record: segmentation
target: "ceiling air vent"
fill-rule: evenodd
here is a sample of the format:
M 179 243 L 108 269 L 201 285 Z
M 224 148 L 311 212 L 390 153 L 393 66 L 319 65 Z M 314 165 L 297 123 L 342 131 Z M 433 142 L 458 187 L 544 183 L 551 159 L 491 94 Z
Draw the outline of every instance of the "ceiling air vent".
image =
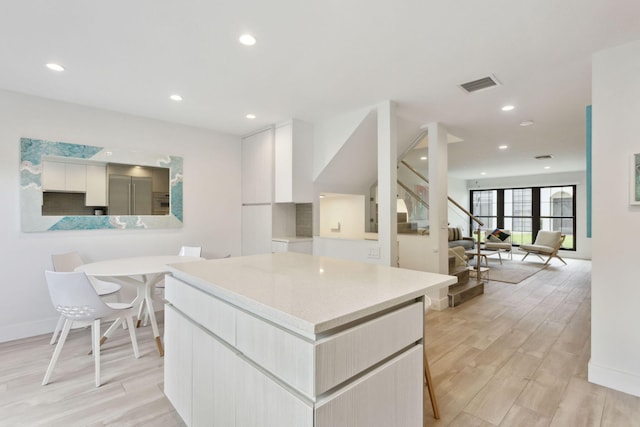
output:
M 552 159 L 553 156 L 549 154 L 545 155 L 542 155 L 536 156 L 533 158 L 540 160 L 548 159 Z
M 498 80 L 493 76 L 486 77 L 459 85 L 460 87 L 468 93 L 471 93 L 491 88 L 496 86 L 500 84 Z

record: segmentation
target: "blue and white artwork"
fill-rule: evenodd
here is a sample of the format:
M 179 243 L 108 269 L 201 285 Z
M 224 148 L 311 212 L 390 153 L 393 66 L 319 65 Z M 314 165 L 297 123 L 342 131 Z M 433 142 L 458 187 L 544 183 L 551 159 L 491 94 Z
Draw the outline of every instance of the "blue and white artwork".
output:
M 182 157 L 128 150 L 122 150 L 61 142 L 55 142 L 21 137 L 20 182 L 21 204 L 21 220 L 23 232 L 34 232 L 60 230 L 125 229 L 137 229 L 178 228 L 183 226 L 183 161 Z M 103 164 L 110 163 L 131 164 L 158 167 L 168 167 L 170 171 L 170 211 L 169 215 L 71 216 L 42 216 L 43 193 L 42 188 L 42 162 L 44 158 L 60 158 L 93 161 Z

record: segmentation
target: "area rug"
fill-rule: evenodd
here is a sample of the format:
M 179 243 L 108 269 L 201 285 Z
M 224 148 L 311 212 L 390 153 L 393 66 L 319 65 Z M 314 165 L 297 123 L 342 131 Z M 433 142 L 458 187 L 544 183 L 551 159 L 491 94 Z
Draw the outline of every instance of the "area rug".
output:
M 489 269 L 490 267 L 488 278 L 491 281 L 496 281 L 514 284 L 520 283 L 522 281 L 547 267 L 541 263 L 536 263 L 522 262 L 519 260 L 507 260 L 503 259 L 502 265 L 498 260 L 490 259 L 489 262 Z M 476 263 L 470 263 L 470 265 L 474 265 Z

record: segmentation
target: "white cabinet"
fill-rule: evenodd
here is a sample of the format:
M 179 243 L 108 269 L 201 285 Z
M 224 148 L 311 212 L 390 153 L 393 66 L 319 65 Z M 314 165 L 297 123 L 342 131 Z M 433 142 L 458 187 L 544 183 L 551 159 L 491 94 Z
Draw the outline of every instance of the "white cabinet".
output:
M 86 192 L 86 166 L 81 164 L 66 163 L 51 161 L 43 161 L 42 166 L 42 189 L 45 191 L 57 191 L 80 192 Z
M 242 206 L 242 222 L 242 256 L 249 255 L 271 253 L 272 233 L 272 206 L 268 204 L 266 205 L 249 205 Z
M 423 400 L 423 373 L 421 368 L 423 345 L 417 345 L 354 382 L 317 403 L 315 411 L 315 427 L 347 426 L 351 427 L 416 426 L 421 426 L 423 414 L 422 408 Z
M 242 139 L 242 204 L 272 203 L 273 172 L 273 129 L 268 129 Z
M 275 203 L 311 203 L 313 199 L 312 161 L 313 155 L 313 127 L 309 124 L 295 119 L 276 126 L 274 147 L 275 157 L 274 163 Z
M 191 416 L 193 373 L 193 355 L 192 338 L 194 329 L 188 320 L 167 303 L 165 307 L 165 320 L 164 343 L 166 350 L 164 357 L 164 385 L 165 393 L 178 413 L 187 425 L 192 425 Z
M 100 165 L 86 165 L 86 193 L 85 206 L 107 206 L 107 189 L 106 166 Z
M 236 294 L 221 281 L 209 282 L 213 272 L 225 267 L 212 263 L 210 272 L 197 268 L 198 273 L 183 278 L 177 268 L 166 278 L 165 341 L 165 393 L 188 426 L 297 427 L 332 426 L 378 427 L 419 427 L 423 421 L 423 335 L 424 313 L 422 300 L 416 301 L 416 295 L 363 317 L 354 316 L 348 323 L 335 325 L 305 338 L 278 321 L 286 317 L 282 311 L 272 316 L 263 304 L 256 306 L 257 312 L 237 305 L 250 298 L 246 293 Z M 270 264 L 262 257 L 252 257 L 256 263 L 244 258 L 237 275 L 222 274 L 228 278 L 241 275 L 243 293 L 253 281 L 263 292 L 272 293 L 275 278 L 262 274 Z M 279 293 L 281 307 L 300 306 L 290 294 Z M 213 311 L 222 311 L 215 319 L 209 315 Z
M 292 252 L 308 254 L 312 254 L 312 239 L 311 238 L 307 239 L 272 239 L 272 253 L 285 252 Z

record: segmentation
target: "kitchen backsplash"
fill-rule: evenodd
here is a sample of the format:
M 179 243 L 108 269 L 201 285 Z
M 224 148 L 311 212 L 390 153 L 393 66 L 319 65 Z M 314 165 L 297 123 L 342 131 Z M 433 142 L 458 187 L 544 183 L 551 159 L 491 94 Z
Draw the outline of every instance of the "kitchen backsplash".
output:
M 296 204 L 296 237 L 312 237 L 312 203 L 306 204 Z

